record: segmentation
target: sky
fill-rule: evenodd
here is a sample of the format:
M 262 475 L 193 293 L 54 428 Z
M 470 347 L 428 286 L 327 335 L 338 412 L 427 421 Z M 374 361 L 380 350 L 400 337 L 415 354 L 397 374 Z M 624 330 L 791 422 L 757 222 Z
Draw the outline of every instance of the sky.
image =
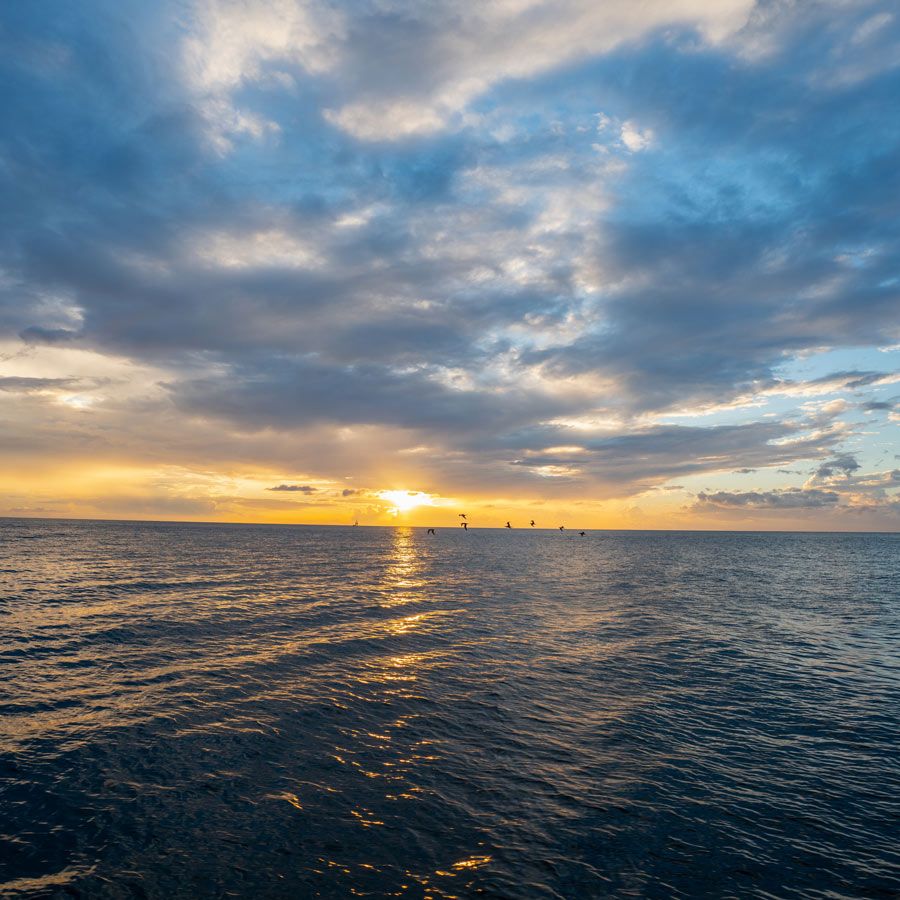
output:
M 900 512 L 900 13 L 894 4 L 848 0 L 612 0 L 266 0 L 85 0 L 78 4 L 34 0 L 3 5 L 0 27 L 0 516 L 457 526 L 464 511 L 472 524 L 583 528 L 899 530 Z

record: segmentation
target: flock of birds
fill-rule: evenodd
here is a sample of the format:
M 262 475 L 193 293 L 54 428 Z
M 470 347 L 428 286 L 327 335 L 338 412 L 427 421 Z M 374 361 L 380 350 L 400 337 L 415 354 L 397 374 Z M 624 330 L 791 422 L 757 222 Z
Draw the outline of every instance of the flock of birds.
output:
M 464 521 L 460 521 L 460 526 L 467 531 L 468 527 L 467 514 L 461 513 L 457 516 Z M 435 535 L 436 533 L 434 528 L 427 528 L 427 534 Z M 507 521 L 505 526 L 508 530 L 513 528 L 510 521 Z M 565 525 L 559 525 L 557 529 L 561 532 L 565 530 Z M 535 520 L 531 519 L 530 522 L 530 527 L 535 527 Z M 586 531 L 579 531 L 578 533 L 581 537 L 586 535 Z

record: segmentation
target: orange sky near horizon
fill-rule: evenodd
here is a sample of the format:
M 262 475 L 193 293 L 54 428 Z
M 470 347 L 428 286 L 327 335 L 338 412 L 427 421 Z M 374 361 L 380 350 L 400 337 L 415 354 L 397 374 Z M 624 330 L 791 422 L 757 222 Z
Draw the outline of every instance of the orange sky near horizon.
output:
M 387 487 L 351 488 L 324 480 L 292 478 L 274 473 L 219 473 L 169 466 L 156 469 L 125 464 L 67 463 L 49 468 L 35 460 L 12 474 L 0 471 L 0 498 L 9 498 L 0 515 L 15 517 L 277 524 L 342 525 L 458 528 L 464 511 L 470 528 L 503 528 L 508 520 L 514 528 L 529 529 L 532 518 L 538 529 L 577 529 L 882 531 L 878 522 L 859 517 L 850 521 L 782 514 L 776 517 L 757 510 L 736 510 L 724 518 L 720 509 L 706 515 L 688 490 L 651 489 L 635 496 L 603 499 L 580 497 L 566 499 L 524 498 L 479 495 L 451 496 L 403 486 L 396 480 Z

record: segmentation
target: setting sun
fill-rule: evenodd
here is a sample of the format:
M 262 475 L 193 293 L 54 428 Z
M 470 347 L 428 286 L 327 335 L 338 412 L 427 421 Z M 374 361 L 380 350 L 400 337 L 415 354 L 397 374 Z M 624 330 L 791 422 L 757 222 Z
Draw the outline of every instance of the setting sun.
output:
M 378 496 L 392 504 L 391 512 L 396 515 L 416 508 L 422 506 L 430 506 L 434 505 L 434 498 L 429 494 L 417 491 L 395 490 L 381 491 Z

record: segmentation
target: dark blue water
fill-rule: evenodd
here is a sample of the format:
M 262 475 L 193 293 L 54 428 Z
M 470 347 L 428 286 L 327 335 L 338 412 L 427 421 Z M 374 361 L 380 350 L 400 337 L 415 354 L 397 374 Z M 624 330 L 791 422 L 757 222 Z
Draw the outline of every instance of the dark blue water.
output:
M 897 897 L 900 885 L 900 536 L 880 535 L 532 532 L 376 529 L 0 521 L 0 894 L 17 896 L 224 897 Z

